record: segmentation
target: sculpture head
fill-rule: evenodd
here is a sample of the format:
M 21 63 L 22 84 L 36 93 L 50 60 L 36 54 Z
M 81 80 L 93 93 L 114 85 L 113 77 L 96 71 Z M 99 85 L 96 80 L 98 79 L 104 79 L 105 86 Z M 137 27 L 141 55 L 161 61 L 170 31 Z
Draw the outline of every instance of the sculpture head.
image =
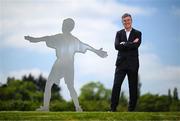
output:
M 75 23 L 73 19 L 69 18 L 65 19 L 64 20 L 62 26 L 62 32 L 65 33 L 70 33 L 73 29 L 75 25 Z

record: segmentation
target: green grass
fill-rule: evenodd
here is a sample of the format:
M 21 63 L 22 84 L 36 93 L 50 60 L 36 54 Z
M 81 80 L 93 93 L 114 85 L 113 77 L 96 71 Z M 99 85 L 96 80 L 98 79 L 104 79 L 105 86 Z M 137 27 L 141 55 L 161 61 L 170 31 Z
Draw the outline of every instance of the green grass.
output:
M 71 121 L 158 121 L 162 120 L 167 121 L 174 121 L 172 120 L 180 121 L 180 112 L 131 112 L 133 113 L 127 112 L 86 112 L 79 113 L 75 112 L 48 112 L 26 111 L 27 112 L 19 111 L 4 111 L 0 112 L 0 120 L 24 120 L 32 120 L 36 121 L 41 120 L 45 121 L 46 120 L 55 120 L 62 121 L 60 120 Z

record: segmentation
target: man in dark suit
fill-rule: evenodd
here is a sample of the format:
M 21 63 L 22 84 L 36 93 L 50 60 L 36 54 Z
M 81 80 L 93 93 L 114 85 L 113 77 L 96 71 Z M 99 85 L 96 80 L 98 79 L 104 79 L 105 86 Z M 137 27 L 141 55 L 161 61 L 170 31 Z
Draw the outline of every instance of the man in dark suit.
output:
M 128 79 L 129 89 L 130 97 L 129 102 L 128 111 L 134 111 L 136 106 L 138 94 L 138 71 L 139 67 L 138 50 L 139 45 L 140 47 L 141 41 L 141 32 L 132 28 L 132 18 L 130 14 L 126 13 L 122 16 L 122 22 L 124 27 L 125 28 L 117 32 L 115 40 L 115 49 L 118 50 L 118 54 L 117 56 L 115 73 L 114 82 L 112 91 L 111 102 L 111 110 L 112 112 L 116 111 L 116 107 L 117 107 L 119 101 L 119 97 L 121 89 L 121 86 L 126 75 L 127 75 Z

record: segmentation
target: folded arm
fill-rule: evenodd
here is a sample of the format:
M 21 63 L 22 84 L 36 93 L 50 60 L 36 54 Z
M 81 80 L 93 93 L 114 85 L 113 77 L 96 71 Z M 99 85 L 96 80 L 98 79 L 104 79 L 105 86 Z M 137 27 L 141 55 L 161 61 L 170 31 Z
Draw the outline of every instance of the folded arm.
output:
M 141 33 L 138 33 L 138 35 L 136 39 L 132 42 L 125 42 L 123 45 L 129 50 L 136 49 L 140 46 L 141 42 Z
M 134 41 L 133 39 L 133 42 L 126 41 L 122 41 L 121 38 L 120 33 L 118 33 L 116 34 L 115 43 L 115 49 L 121 51 L 129 50 L 136 49 L 140 46 L 141 42 L 141 33 L 142 32 L 138 33 L 137 38 L 136 37 Z
M 123 51 L 121 50 L 126 50 L 126 48 L 123 44 L 119 44 L 123 41 L 120 40 L 121 36 L 120 38 L 120 33 L 117 33 L 115 39 L 115 49 L 118 50 Z

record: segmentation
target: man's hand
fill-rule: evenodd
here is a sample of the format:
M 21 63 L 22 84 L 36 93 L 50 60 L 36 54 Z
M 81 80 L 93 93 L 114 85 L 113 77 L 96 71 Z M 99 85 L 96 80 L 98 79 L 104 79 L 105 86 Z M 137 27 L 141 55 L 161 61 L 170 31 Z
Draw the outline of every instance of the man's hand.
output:
M 103 51 L 103 48 L 98 49 L 100 50 L 96 50 L 96 54 L 101 57 L 104 58 L 108 56 L 106 51 Z
M 133 43 L 137 43 L 139 40 L 139 38 L 136 38 L 133 42 Z
M 123 45 L 126 43 L 124 42 L 119 43 Z

